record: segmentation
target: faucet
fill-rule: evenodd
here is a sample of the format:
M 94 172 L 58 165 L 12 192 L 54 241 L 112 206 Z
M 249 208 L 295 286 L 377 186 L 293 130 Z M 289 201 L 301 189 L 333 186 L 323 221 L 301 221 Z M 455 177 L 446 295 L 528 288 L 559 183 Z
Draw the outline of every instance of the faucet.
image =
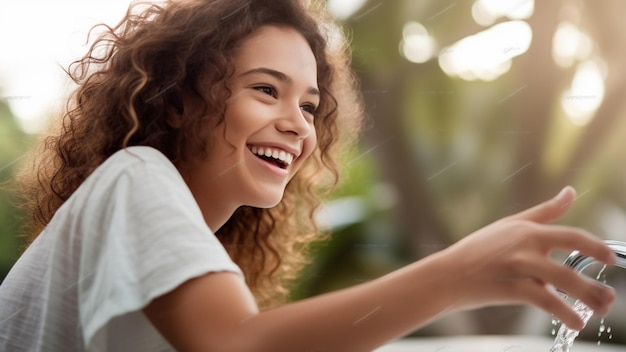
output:
M 577 272 L 582 272 L 586 267 L 595 262 L 595 259 L 581 254 L 577 251 L 573 251 L 568 257 L 565 261 L 563 265 L 569 266 Z M 605 240 L 604 242 L 616 253 L 617 257 L 617 261 L 616 266 L 626 269 L 626 242 L 623 242 L 611 240 Z

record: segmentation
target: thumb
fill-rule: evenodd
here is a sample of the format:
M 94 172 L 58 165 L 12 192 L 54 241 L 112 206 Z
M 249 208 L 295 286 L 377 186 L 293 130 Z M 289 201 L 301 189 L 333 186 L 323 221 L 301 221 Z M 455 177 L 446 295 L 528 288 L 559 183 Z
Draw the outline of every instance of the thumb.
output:
M 574 188 L 570 186 L 565 186 L 557 196 L 533 207 L 509 217 L 509 219 L 527 220 L 539 223 L 548 223 L 557 220 L 566 214 L 571 208 L 576 198 L 576 192 Z

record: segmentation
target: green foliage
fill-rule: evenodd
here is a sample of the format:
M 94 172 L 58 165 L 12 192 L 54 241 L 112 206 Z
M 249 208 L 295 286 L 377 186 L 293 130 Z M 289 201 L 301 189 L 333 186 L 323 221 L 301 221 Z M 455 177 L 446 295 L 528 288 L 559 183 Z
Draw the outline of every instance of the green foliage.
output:
M 23 243 L 19 235 L 21 224 L 22 215 L 15 207 L 15 203 L 13 183 L 12 177 L 16 167 L 30 145 L 31 137 L 27 136 L 19 127 L 15 118 L 4 101 L 0 101 L 0 280 L 2 280 L 19 255 L 21 247 Z

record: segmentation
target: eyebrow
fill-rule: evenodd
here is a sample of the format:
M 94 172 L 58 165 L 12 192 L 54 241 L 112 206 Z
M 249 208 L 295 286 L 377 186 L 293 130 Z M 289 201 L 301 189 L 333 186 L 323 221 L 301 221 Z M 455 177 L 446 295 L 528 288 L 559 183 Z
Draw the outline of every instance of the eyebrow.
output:
M 289 83 L 293 83 L 293 79 L 284 73 L 279 71 L 263 67 L 258 67 L 260 68 L 256 68 L 246 71 L 239 76 L 244 76 L 254 74 L 266 74 L 274 77 L 280 81 L 283 81 Z M 320 90 L 314 87 L 310 87 L 306 92 L 310 94 L 320 96 Z

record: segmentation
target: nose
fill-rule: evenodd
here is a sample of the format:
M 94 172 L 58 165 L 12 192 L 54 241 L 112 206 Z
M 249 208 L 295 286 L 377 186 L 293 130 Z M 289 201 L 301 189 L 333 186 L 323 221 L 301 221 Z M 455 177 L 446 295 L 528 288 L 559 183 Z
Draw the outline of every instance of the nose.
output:
M 298 103 L 286 105 L 282 110 L 280 119 L 276 122 L 276 128 L 281 132 L 294 134 L 300 139 L 304 139 L 310 134 L 313 127 L 312 120 L 307 119 L 306 113 L 301 109 Z

